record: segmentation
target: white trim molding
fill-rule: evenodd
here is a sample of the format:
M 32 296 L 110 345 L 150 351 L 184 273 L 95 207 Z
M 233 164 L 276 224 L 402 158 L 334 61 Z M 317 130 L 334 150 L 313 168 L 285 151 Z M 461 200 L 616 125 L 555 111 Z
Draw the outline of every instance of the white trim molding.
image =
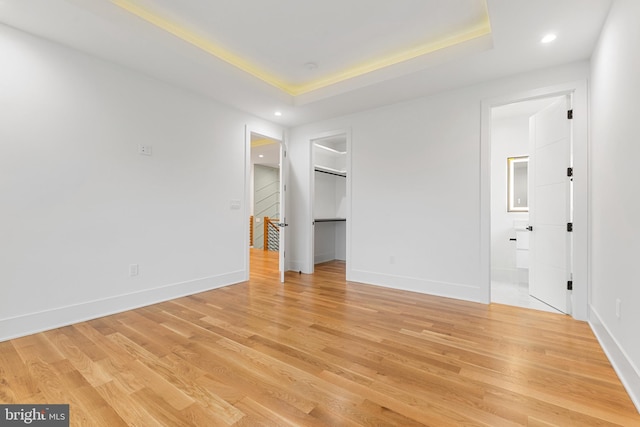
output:
M 635 406 L 640 413 L 640 370 L 634 364 L 602 321 L 599 315 L 591 305 L 590 308 L 590 317 L 589 324 L 609 360 Z
M 230 285 L 244 281 L 245 271 L 238 271 L 230 273 L 171 284 L 164 286 L 87 302 L 22 315 L 10 318 L 0 319 L 0 342 L 69 325 L 110 315 L 202 292 Z
M 356 269 L 352 269 L 351 274 L 351 278 L 346 280 L 364 284 L 385 287 L 390 289 L 394 289 L 413 292 L 440 297 L 449 298 L 465 301 L 480 303 L 484 303 L 484 296 L 482 287 L 466 284 L 446 282 L 406 276 L 386 274 Z

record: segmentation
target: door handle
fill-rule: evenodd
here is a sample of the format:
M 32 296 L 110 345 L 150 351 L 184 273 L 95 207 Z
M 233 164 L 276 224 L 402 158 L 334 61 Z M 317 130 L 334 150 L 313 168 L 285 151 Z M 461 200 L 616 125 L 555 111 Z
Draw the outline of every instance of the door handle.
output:
M 532 226 L 528 226 L 525 228 L 529 231 L 533 231 L 533 227 Z
M 277 223 L 275 224 L 279 227 L 285 227 L 289 225 L 290 224 L 284 223 Z

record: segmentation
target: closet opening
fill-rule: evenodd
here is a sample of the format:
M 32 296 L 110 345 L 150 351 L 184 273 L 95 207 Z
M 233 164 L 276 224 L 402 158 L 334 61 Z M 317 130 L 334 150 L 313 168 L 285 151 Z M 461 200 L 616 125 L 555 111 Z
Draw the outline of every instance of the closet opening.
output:
M 321 263 L 332 262 L 348 262 L 348 218 L 349 214 L 348 167 L 348 142 L 347 133 L 341 132 L 316 138 L 311 140 L 311 160 L 312 164 L 311 193 L 312 230 L 311 235 L 312 262 L 313 266 Z

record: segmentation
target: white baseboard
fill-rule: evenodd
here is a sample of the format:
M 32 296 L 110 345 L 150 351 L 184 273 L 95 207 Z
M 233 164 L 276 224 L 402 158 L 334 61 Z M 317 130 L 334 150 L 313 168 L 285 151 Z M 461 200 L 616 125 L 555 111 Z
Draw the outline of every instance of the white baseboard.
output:
M 308 274 L 304 266 L 304 263 L 300 261 L 288 261 L 286 271 L 302 272 L 303 273 Z
M 590 306 L 589 321 L 590 326 L 617 374 L 638 411 L 640 413 L 640 370 L 636 367 L 610 332 L 594 308 Z
M 0 342 L 60 327 L 117 313 L 209 290 L 245 281 L 246 271 L 239 271 L 231 273 L 167 285 L 160 287 L 141 291 L 73 305 L 54 308 L 50 310 L 26 314 L 10 318 L 0 319 Z
M 327 262 L 336 259 L 335 254 L 334 252 L 324 252 L 326 253 L 322 253 L 318 254 L 318 253 L 314 254 L 314 263 L 317 264 Z
M 424 279 L 401 276 L 383 274 L 354 269 L 350 269 L 348 280 L 362 283 L 415 292 L 431 295 L 487 304 L 488 295 L 483 289 L 469 285 L 428 280 Z

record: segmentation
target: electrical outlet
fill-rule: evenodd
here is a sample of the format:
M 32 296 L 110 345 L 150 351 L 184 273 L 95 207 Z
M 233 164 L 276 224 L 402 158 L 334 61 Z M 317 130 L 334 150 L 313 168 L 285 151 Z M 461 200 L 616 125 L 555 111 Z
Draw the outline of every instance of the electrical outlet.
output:
M 617 318 L 620 319 L 621 315 L 621 299 L 619 298 L 617 299 L 616 300 L 615 313 Z
M 130 264 L 129 269 L 129 274 L 131 277 L 136 276 L 139 274 L 139 265 L 137 264 Z
M 148 145 L 139 145 L 138 148 L 139 154 L 149 156 L 153 155 L 152 154 L 152 146 Z

